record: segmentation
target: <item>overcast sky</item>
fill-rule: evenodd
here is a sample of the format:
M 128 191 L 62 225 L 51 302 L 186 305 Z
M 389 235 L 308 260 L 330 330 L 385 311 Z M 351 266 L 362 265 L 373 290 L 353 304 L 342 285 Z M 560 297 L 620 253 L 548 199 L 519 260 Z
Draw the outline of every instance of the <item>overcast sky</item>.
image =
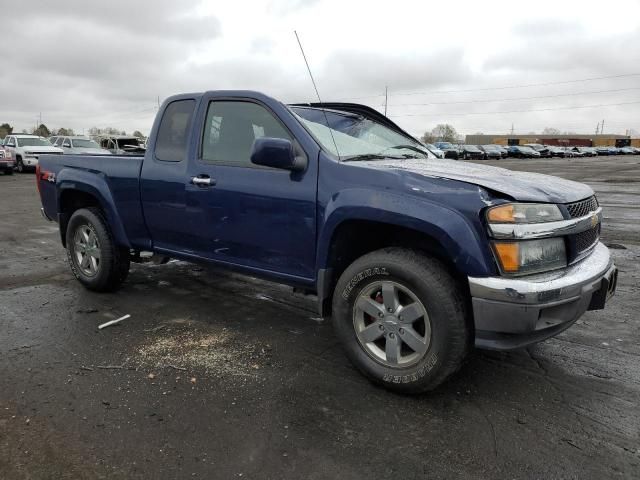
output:
M 316 100 L 293 31 L 298 30 L 323 100 L 357 101 L 383 110 L 385 85 L 389 87 L 388 115 L 408 131 L 418 135 L 440 123 L 452 123 L 460 133 L 508 133 L 513 126 L 516 133 L 540 132 L 545 126 L 582 133 L 595 132 L 596 123 L 604 119 L 606 133 L 624 133 L 628 129 L 640 130 L 640 0 L 580 1 L 426 1 L 268 0 L 264 1 L 162 0 L 30 0 L 15 8 L 4 7 L 1 22 L 4 47 L 0 79 L 0 123 L 8 122 L 19 130 L 32 128 L 40 115 L 48 127 L 72 127 L 78 133 L 93 126 L 149 132 L 157 107 L 157 100 L 179 92 L 221 89 L 256 89 L 287 102 Z

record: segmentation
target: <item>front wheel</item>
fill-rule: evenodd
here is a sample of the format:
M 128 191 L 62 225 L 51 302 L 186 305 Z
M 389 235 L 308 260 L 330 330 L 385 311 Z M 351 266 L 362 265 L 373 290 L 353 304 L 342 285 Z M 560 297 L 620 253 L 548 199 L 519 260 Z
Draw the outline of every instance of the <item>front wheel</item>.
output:
M 93 208 L 83 208 L 74 212 L 70 219 L 67 227 L 66 236 L 67 257 L 73 274 L 87 289 L 103 292 L 116 290 L 126 278 L 130 267 L 129 250 L 116 245 L 108 225 L 99 209 Z
M 416 393 L 434 389 L 459 369 L 470 347 L 471 331 L 465 300 L 459 286 L 441 262 L 416 251 L 398 248 L 386 248 L 363 256 L 346 269 L 337 282 L 333 298 L 333 321 L 336 332 L 350 359 L 359 370 L 372 381 L 399 392 Z
M 16 161 L 16 168 L 19 174 L 20 173 L 24 173 L 25 171 L 25 167 L 24 165 L 21 157 L 18 157 Z

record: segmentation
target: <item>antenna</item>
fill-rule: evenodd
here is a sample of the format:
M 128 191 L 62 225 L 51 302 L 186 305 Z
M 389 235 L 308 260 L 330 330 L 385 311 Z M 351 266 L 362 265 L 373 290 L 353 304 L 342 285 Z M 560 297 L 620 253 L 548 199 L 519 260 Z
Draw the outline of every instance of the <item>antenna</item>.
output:
M 319 102 L 322 105 L 322 101 L 312 73 L 300 40 L 297 31 L 293 30 L 295 35 L 302 55 L 304 60 L 311 80 Z M 323 113 L 327 127 L 331 136 L 335 149 L 339 159 L 340 159 L 339 151 L 331 128 L 329 124 L 328 118 L 325 110 L 321 105 L 321 109 Z

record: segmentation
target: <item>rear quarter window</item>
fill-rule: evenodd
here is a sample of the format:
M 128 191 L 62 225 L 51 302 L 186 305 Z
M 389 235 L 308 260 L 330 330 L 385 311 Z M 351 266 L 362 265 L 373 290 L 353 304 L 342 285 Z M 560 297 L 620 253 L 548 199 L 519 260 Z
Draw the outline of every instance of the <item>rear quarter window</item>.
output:
M 195 106 L 195 100 L 191 99 L 177 100 L 168 105 L 164 113 L 159 126 L 157 136 L 155 147 L 155 156 L 157 160 L 166 161 L 179 162 L 185 159 L 187 151 L 189 129 Z

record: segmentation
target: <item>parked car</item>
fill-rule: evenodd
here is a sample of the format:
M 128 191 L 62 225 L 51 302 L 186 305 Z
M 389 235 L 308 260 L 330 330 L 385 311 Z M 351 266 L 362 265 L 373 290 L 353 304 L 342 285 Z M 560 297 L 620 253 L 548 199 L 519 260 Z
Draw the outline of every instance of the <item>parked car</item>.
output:
M 633 148 L 629 146 L 627 147 L 623 147 L 619 149 L 620 153 L 623 154 L 628 155 L 626 154 L 633 155 L 636 153 L 634 148 Z
M 596 151 L 599 156 L 607 156 L 611 154 L 609 147 L 605 146 L 599 146 L 595 148 Z
M 570 155 L 573 157 L 582 157 L 586 156 L 585 153 L 577 149 L 577 147 L 565 147 L 566 151 L 570 152 Z
M 61 154 L 62 150 L 53 146 L 43 137 L 34 135 L 20 134 L 13 134 L 5 137 L 5 149 L 10 151 L 15 161 L 17 171 L 22 173 L 28 170 L 34 170 L 38 164 L 39 156 L 43 154 Z
M 485 152 L 474 145 L 462 145 L 461 154 L 462 158 L 466 160 L 475 159 L 480 160 L 485 158 Z
M 574 156 L 570 149 L 566 147 L 554 146 L 550 146 L 549 148 L 551 156 L 554 157 L 566 158 Z
M 620 149 L 614 146 L 609 146 L 608 148 L 610 156 L 611 155 L 617 155 L 621 154 Z
M 139 138 L 131 136 L 115 135 L 105 136 L 100 137 L 99 146 L 103 149 L 107 150 L 111 153 L 117 155 L 143 153 L 146 149 L 143 143 Z
M 502 145 L 492 144 L 494 145 L 489 145 L 495 147 L 501 152 L 502 158 L 507 158 L 509 154 L 508 153 L 508 148 Z
M 445 152 L 441 150 L 436 147 L 432 144 L 425 144 L 426 148 L 438 158 L 445 158 Z
M 484 154 L 484 160 L 493 159 L 499 159 L 503 158 L 502 152 L 497 146 L 491 145 L 482 145 L 478 147 Z
M 529 147 L 523 146 L 510 146 L 508 149 L 509 156 L 516 158 L 539 158 L 540 154 L 533 149 Z
M 0 139 L 0 170 L 6 175 L 12 175 L 14 170 L 15 165 L 15 161 L 12 154 L 10 150 L 4 148 L 4 143 L 2 139 Z
M 582 154 L 582 156 L 590 157 L 597 156 L 597 152 L 593 148 L 589 147 L 573 147 L 572 151 L 577 152 L 578 152 Z
M 105 155 L 110 155 L 111 151 L 101 148 L 98 143 L 91 139 L 83 136 L 61 136 L 57 138 L 55 145 L 63 149 L 65 154 L 82 154 Z
M 227 90 L 174 96 L 166 100 L 157 113 L 146 155 L 101 157 L 81 155 L 45 156 L 38 167 L 37 183 L 45 217 L 58 221 L 71 272 L 84 287 L 96 291 L 114 291 L 126 278 L 130 264 L 144 250 L 185 260 L 214 264 L 297 287 L 317 295 L 319 315 L 333 317 L 334 329 L 350 360 L 370 379 L 398 392 L 415 393 L 435 388 L 460 367 L 471 346 L 501 350 L 518 348 L 552 337 L 572 325 L 586 310 L 602 309 L 615 290 L 617 271 L 606 246 L 599 242 L 602 211 L 590 186 L 568 180 L 434 158 L 421 143 L 376 110 L 363 105 L 334 103 L 287 105 L 257 92 Z
M 638 147 L 630 147 L 633 148 L 634 152 L 635 155 L 636 153 L 636 155 L 640 154 L 640 148 Z
M 535 144 L 525 144 L 524 146 L 531 148 L 539 153 L 541 158 L 542 157 L 547 158 L 551 157 L 550 149 L 546 146 L 541 144 L 533 143 Z
M 448 142 L 437 142 L 433 144 L 440 150 L 444 152 L 445 158 L 459 159 L 460 155 L 458 148 L 452 144 Z

